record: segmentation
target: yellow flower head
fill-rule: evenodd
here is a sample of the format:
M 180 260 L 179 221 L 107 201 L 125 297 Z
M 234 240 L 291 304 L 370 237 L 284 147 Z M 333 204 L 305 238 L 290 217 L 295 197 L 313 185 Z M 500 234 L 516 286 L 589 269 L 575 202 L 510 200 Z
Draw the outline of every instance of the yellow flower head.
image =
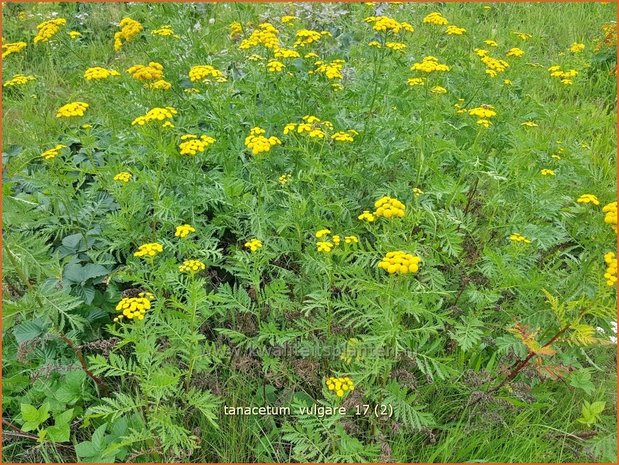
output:
M 120 31 L 116 32 L 114 36 L 114 47 L 115 51 L 119 51 L 126 43 L 142 32 L 143 26 L 139 22 L 132 19 L 128 17 L 124 17 L 119 24 Z
M 578 53 L 582 52 L 585 48 L 585 44 L 581 43 L 573 42 L 575 43 L 572 43 L 569 49 L 570 52 L 575 54 Z
M 512 242 L 521 242 L 526 244 L 531 243 L 531 240 L 522 235 L 518 233 L 514 233 L 510 235 L 509 238 Z
M 237 21 L 233 21 L 229 26 L 229 33 L 230 37 L 234 39 L 235 38 L 241 35 L 243 31 L 243 27 L 241 23 Z
M 351 236 L 345 236 L 345 240 L 344 238 L 346 244 L 357 244 L 359 241 L 358 237 L 354 235 L 349 235 Z
M 376 211 L 373 213 L 377 217 L 383 217 L 387 218 L 398 217 L 404 217 L 405 205 L 397 199 L 385 196 L 375 202 Z
M 441 13 L 437 12 L 433 12 L 424 17 L 422 22 L 425 24 L 440 25 L 446 25 L 449 23 L 448 21 Z
M 177 112 L 175 108 L 171 107 L 155 107 L 150 110 L 145 114 L 137 117 L 133 120 L 131 124 L 134 125 L 144 126 L 146 124 L 154 121 L 158 121 L 164 124 L 166 120 L 170 120 Z
M 331 230 L 327 229 L 321 229 L 317 231 L 316 230 L 315 237 L 321 239 L 322 238 L 331 234 Z
M 25 42 L 15 42 L 13 43 L 6 43 L 2 45 L 2 58 L 4 58 L 12 54 L 16 54 L 21 52 L 27 45 L 27 43 Z
M 147 65 L 140 64 L 130 67 L 127 71 L 134 79 L 142 81 L 154 81 L 159 80 L 163 78 L 164 72 L 163 66 L 159 63 L 155 62 L 151 62 Z
M 320 252 L 329 253 L 333 249 L 334 245 L 332 242 L 328 241 L 319 241 L 317 242 L 316 243 L 317 251 Z
M 89 106 L 89 104 L 82 102 L 76 101 L 64 105 L 57 110 L 56 117 L 59 118 L 66 118 L 78 116 L 80 117 L 83 116 L 86 110 Z
M 116 174 L 113 179 L 120 182 L 127 183 L 129 182 L 132 176 L 132 174 L 128 172 L 121 172 L 117 174 Z
M 205 151 L 205 150 L 217 140 L 209 136 L 205 135 L 197 136 L 192 134 L 188 134 L 181 137 L 181 142 L 178 147 L 180 155 L 185 155 L 194 156 Z
M 364 210 L 363 213 L 358 216 L 358 219 L 362 221 L 373 222 L 376 220 L 375 215 L 368 210 Z
M 494 109 L 491 105 L 481 105 L 483 106 L 473 108 L 468 110 L 469 115 L 483 119 L 488 119 L 493 117 L 497 115 Z
M 256 127 L 251 129 L 250 133 L 245 139 L 245 146 L 251 150 L 254 156 L 270 151 L 273 146 L 281 144 L 281 140 L 275 136 L 267 137 L 264 135 L 266 131 L 260 127 Z
M 343 397 L 346 392 L 354 391 L 355 386 L 351 378 L 347 377 L 330 377 L 326 379 L 325 384 L 329 391 L 335 392 L 338 397 Z
M 450 70 L 449 66 L 445 64 L 441 64 L 436 57 L 430 56 L 426 56 L 419 62 L 413 64 L 410 69 L 413 71 L 418 71 L 426 73 L 441 72 L 446 72 Z
M 412 87 L 415 86 L 417 86 L 424 85 L 425 81 L 425 78 L 421 78 L 415 77 L 417 78 L 410 78 L 407 80 L 407 84 Z
M 101 67 L 92 67 L 87 69 L 84 73 L 84 78 L 87 80 L 99 80 L 106 79 L 112 76 L 118 76 L 121 74 L 117 71 L 112 69 L 108 69 Z
M 185 260 L 182 265 L 179 266 L 179 271 L 182 273 L 194 274 L 200 271 L 205 270 L 206 266 L 202 261 L 195 259 L 190 260 Z
M 33 41 L 36 44 L 40 42 L 46 42 L 54 36 L 59 32 L 60 28 L 66 24 L 66 19 L 62 18 L 58 18 L 42 22 L 37 27 L 38 31 Z
M 413 32 L 414 30 L 413 26 L 407 22 L 400 22 L 392 18 L 385 16 L 372 16 L 365 18 L 364 22 L 372 24 L 372 28 L 376 31 L 381 32 L 387 32 L 393 34 L 398 34 L 401 32 Z
M 175 33 L 170 25 L 164 25 L 157 29 L 151 31 L 151 34 L 163 37 L 166 37 L 181 38 L 176 34 Z
M 602 210 L 605 214 L 604 221 L 607 224 L 611 225 L 617 233 L 617 201 L 605 205 Z
M 617 281 L 617 259 L 615 253 L 611 251 L 612 252 L 607 252 L 604 256 L 604 260 L 607 266 L 606 273 L 605 271 L 604 277 L 606 280 L 608 286 L 612 286 L 616 285 Z
M 511 48 L 511 49 L 507 51 L 506 56 L 511 57 L 520 57 L 524 55 L 525 53 L 522 49 L 518 48 Z
M 125 297 L 117 304 L 116 309 L 121 314 L 114 318 L 115 323 L 116 322 L 122 321 L 123 318 L 132 319 L 143 320 L 146 312 L 151 309 L 151 302 L 155 297 L 149 293 L 140 293 L 138 297 Z
M 308 73 L 313 74 L 320 74 L 324 75 L 327 79 L 332 80 L 339 80 L 344 78 L 342 72 L 344 67 L 345 61 L 340 59 L 336 59 L 329 62 L 317 61 L 315 63 L 316 68 Z
M 332 140 L 342 142 L 353 142 L 354 140 L 354 136 L 358 135 L 358 133 L 354 130 L 350 130 L 346 131 L 339 131 L 333 134 L 331 137 Z
M 227 78 L 225 76 L 221 71 L 210 65 L 198 65 L 190 67 L 192 68 L 189 71 L 189 77 L 190 81 L 194 82 L 213 83 L 220 83 L 227 82 Z
M 543 176 L 556 176 L 556 174 L 554 170 L 550 169 L 541 169 L 541 171 L 540 171 Z
M 263 245 L 262 241 L 254 238 L 246 242 L 244 245 L 247 248 L 252 252 L 250 253 L 255 253 L 258 249 L 262 248 Z
M 192 233 L 196 232 L 196 229 L 192 226 L 188 224 L 182 224 L 184 225 L 177 226 L 175 232 L 175 236 L 178 237 L 183 238 L 187 237 L 190 233 Z
M 279 175 L 278 181 L 280 184 L 280 185 L 284 186 L 286 185 L 291 181 L 292 177 L 290 174 L 284 174 L 280 176 Z
M 82 34 L 78 31 L 69 31 L 68 34 L 71 39 L 76 39 L 82 36 Z
M 154 243 L 147 243 L 140 246 L 136 252 L 134 252 L 134 256 L 139 257 L 145 257 L 143 256 L 153 257 L 162 252 L 163 248 L 162 244 L 156 242 Z
M 392 252 L 388 252 L 383 259 L 379 262 L 378 267 L 386 271 L 390 274 L 399 274 L 416 273 L 419 267 L 420 257 L 401 251 L 396 251 Z
M 445 32 L 448 35 L 462 35 L 467 32 L 465 28 L 464 28 L 451 25 L 452 26 L 448 26 Z
M 447 93 L 447 89 L 441 86 L 435 86 L 431 88 L 431 92 L 437 94 L 445 94 Z
M 285 67 L 285 66 L 282 62 L 272 59 L 266 64 L 267 71 L 274 73 L 281 72 Z
M 22 86 L 37 79 L 34 76 L 30 75 L 16 74 L 9 80 L 4 83 L 2 87 L 8 88 L 18 86 Z
M 53 148 L 46 151 L 41 154 L 41 157 L 45 159 L 46 160 L 51 160 L 55 158 L 55 157 L 59 155 L 61 149 L 66 148 L 66 146 L 61 144 L 58 144 Z

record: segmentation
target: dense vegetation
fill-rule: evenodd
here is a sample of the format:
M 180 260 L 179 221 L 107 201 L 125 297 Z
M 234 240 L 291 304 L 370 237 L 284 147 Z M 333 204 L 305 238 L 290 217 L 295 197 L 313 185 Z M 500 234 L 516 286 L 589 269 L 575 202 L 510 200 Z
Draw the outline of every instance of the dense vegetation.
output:
M 5 461 L 187 462 L 390 461 L 410 462 L 475 461 L 522 462 L 610 461 L 616 459 L 616 62 L 615 3 L 532 3 L 180 4 L 8 3 L 3 7 L 3 452 Z M 231 415 L 232 407 L 265 407 L 262 411 Z

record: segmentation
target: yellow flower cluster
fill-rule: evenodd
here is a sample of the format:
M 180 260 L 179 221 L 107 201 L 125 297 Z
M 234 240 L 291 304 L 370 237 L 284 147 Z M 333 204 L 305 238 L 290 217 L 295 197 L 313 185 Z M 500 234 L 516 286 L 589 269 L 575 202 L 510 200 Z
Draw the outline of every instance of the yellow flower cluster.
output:
M 183 238 L 187 237 L 190 233 L 192 233 L 196 232 L 196 229 L 192 226 L 188 224 L 182 224 L 184 225 L 177 226 L 175 232 L 175 236 L 178 237 Z
M 205 270 L 206 266 L 202 261 L 195 259 L 190 260 L 185 260 L 182 265 L 179 266 L 179 271 L 183 273 L 188 273 L 193 274 L 197 272 Z
M 556 176 L 556 174 L 554 170 L 550 169 L 541 169 L 540 173 L 544 176 Z
M 572 53 L 579 53 L 585 50 L 585 44 L 581 43 L 579 43 L 573 42 L 568 50 Z
M 317 116 L 307 115 L 302 118 L 302 123 L 289 123 L 284 127 L 283 134 L 286 135 L 295 130 L 299 134 L 308 135 L 309 137 L 323 139 L 326 135 L 326 131 L 332 130 L 334 125 L 329 121 L 321 121 Z
M 287 24 L 292 22 L 296 20 L 298 18 L 295 16 L 289 15 L 285 15 L 280 18 L 280 20 L 283 24 Z
M 538 127 L 538 124 L 533 121 L 527 121 L 520 124 L 525 127 L 530 128 Z
M 443 94 L 447 93 L 447 89 L 441 86 L 435 86 L 431 88 L 431 93 L 438 94 Z
M 446 25 L 449 23 L 447 19 L 439 12 L 433 12 L 424 17 L 422 21 L 424 24 L 441 25 Z
M 611 225 L 617 233 L 617 201 L 608 204 L 603 207 L 603 211 L 605 214 L 604 222 Z
M 411 71 L 420 71 L 426 73 L 441 72 L 445 72 L 450 70 L 449 66 L 445 64 L 441 64 L 436 57 L 430 56 L 425 56 L 421 62 L 414 63 L 411 67 Z
M 424 193 L 420 188 L 416 187 L 415 186 L 412 190 L 412 191 L 416 198 Z
M 606 279 L 607 285 L 612 286 L 617 283 L 617 259 L 615 253 L 611 251 L 612 252 L 607 252 L 604 256 L 605 264 L 606 262 L 607 268 L 604 277 Z
M 127 71 L 134 79 L 144 81 L 157 80 L 162 79 L 164 74 L 163 67 L 160 63 L 155 62 L 151 62 L 147 65 L 142 65 L 140 64 L 130 67 Z
M 162 252 L 163 248 L 162 244 L 156 242 L 154 243 L 146 243 L 140 246 L 136 252 L 134 252 L 134 256 L 139 257 L 147 256 L 149 257 L 153 257 Z
M 318 239 L 323 239 L 316 242 L 317 251 L 327 253 L 331 252 L 333 248 L 340 245 L 341 241 L 341 235 L 333 235 L 330 239 L 328 235 L 331 235 L 331 230 L 327 229 L 323 229 L 316 231 L 315 236 Z M 353 235 L 343 237 L 346 244 L 357 244 L 359 241 L 358 236 Z
M 447 35 L 462 35 L 467 32 L 465 28 L 464 28 L 453 25 L 447 27 L 446 31 L 445 31 Z
M 597 206 L 598 205 L 600 204 L 599 199 L 593 194 L 582 194 L 577 200 L 578 203 L 591 203 Z
M 262 241 L 259 240 L 254 238 L 246 242 L 244 245 L 247 248 L 253 253 L 254 253 L 263 246 Z
M 276 48 L 274 52 L 274 56 L 277 58 L 298 58 L 300 57 L 300 53 L 295 50 L 282 48 Z
M 344 131 L 339 131 L 333 134 L 331 137 L 332 140 L 342 142 L 353 142 L 355 136 L 359 134 L 358 133 L 357 131 L 350 129 L 352 130 Z
M 374 222 L 376 218 L 375 215 L 368 210 L 364 210 L 363 213 L 358 216 L 358 219 L 362 221 L 373 222 Z
M 168 90 L 172 88 L 172 84 L 164 79 L 160 79 L 152 83 L 146 83 L 144 87 L 155 90 Z
M 328 79 L 342 79 L 343 75 L 342 73 L 345 61 L 341 59 L 337 59 L 329 62 L 317 61 L 315 63 L 316 69 L 308 73 L 311 74 L 320 74 L 324 75 Z
M 239 46 L 240 49 L 247 49 L 261 45 L 269 49 L 278 49 L 279 45 L 278 30 L 271 24 L 266 22 L 258 25 L 258 27 L 254 30 L 250 36 L 242 41 Z
M 121 74 L 117 71 L 112 69 L 108 69 L 101 67 L 92 67 L 87 69 L 84 73 L 84 78 L 87 80 L 100 80 L 109 78 L 111 76 L 118 76 Z
M 282 62 L 272 59 L 266 64 L 267 71 L 272 72 L 280 72 L 284 69 L 285 65 Z
M 498 44 L 495 40 L 491 39 L 488 39 L 484 40 L 484 43 L 489 46 L 493 47 L 497 47 L 498 45 Z
M 525 53 L 522 49 L 518 48 L 512 48 L 506 52 L 506 56 L 509 57 L 520 57 L 524 55 Z
M 415 86 L 424 85 L 425 83 L 425 78 L 410 78 L 407 80 L 407 84 L 412 87 Z
M 279 175 L 278 181 L 280 184 L 280 185 L 284 186 L 286 185 L 291 181 L 292 177 L 290 174 L 284 174 L 280 176 Z
M 3 84 L 3 87 L 9 88 L 10 87 L 21 86 L 26 84 L 37 79 L 34 76 L 30 75 L 16 74 L 14 77 L 7 81 Z
M 378 267 L 386 271 L 390 274 L 400 273 L 401 274 L 414 273 L 418 272 L 419 267 L 420 257 L 401 251 L 395 251 L 391 252 L 388 252 L 383 259 L 379 262 Z
M 35 44 L 41 42 L 46 42 L 54 36 L 59 32 L 60 28 L 66 24 L 66 19 L 62 18 L 58 18 L 45 21 L 37 25 L 38 32 L 37 33 L 33 40 Z
M 139 22 L 132 19 L 128 17 L 124 17 L 119 24 L 121 30 L 116 32 L 114 36 L 114 47 L 115 51 L 119 51 L 125 43 L 131 40 L 143 30 L 143 26 Z
M 405 205 L 397 199 L 386 196 L 379 198 L 375 203 L 376 210 L 373 214 L 377 217 L 383 217 L 387 218 L 396 217 L 404 217 Z
M 281 144 L 281 140 L 274 136 L 267 137 L 263 135 L 267 132 L 265 130 L 259 127 L 255 127 L 250 130 L 250 134 L 246 137 L 244 142 L 245 146 L 249 148 L 254 156 L 258 155 L 264 152 L 268 152 L 276 145 Z
M 220 83 L 228 81 L 223 73 L 223 72 L 210 65 L 195 65 L 197 66 L 192 66 L 189 72 L 189 79 L 193 82 L 201 82 L 210 83 L 215 82 Z
M 128 172 L 121 172 L 117 174 L 116 174 L 113 179 L 116 181 L 127 183 L 129 182 L 132 176 L 132 174 Z
M 497 115 L 496 113 L 491 105 L 484 104 L 483 106 L 473 108 L 468 110 L 468 115 L 478 117 L 477 124 L 481 125 L 487 128 L 493 124 L 489 119 Z
M 388 48 L 395 51 L 404 51 L 407 47 L 407 45 L 403 43 L 399 42 L 386 42 L 385 45 Z
M 479 49 L 475 49 L 475 53 L 480 57 L 481 61 L 486 67 L 486 73 L 491 77 L 495 77 L 499 74 L 505 71 L 510 65 L 505 61 L 500 59 L 496 59 L 490 56 L 487 51 Z
M 413 32 L 414 30 L 413 26 L 407 22 L 400 22 L 392 18 L 385 16 L 371 16 L 364 19 L 365 23 L 370 23 L 375 31 L 382 32 L 390 32 L 396 34 L 400 33 L 402 31 L 409 32 Z
M 514 233 L 510 235 L 509 238 L 511 241 L 516 242 L 531 243 L 531 240 L 527 238 L 519 233 Z
M 46 151 L 41 154 L 41 157 L 45 159 L 46 160 L 51 160 L 58 156 L 61 149 L 66 148 L 66 146 L 61 144 L 58 144 L 53 148 Z
M 214 138 L 206 135 L 198 136 L 192 134 L 188 134 L 181 137 L 182 142 L 179 145 L 179 149 L 180 155 L 187 155 L 194 156 L 204 151 L 205 150 L 216 141 Z
M 78 31 L 69 31 L 68 34 L 71 39 L 76 39 L 82 36 L 82 34 Z
M 114 322 L 122 321 L 123 318 L 143 320 L 146 311 L 151 309 L 151 302 L 154 298 L 153 294 L 144 292 L 142 292 L 136 297 L 125 297 L 116 305 L 116 310 L 122 313 L 113 319 Z
M 294 47 L 306 46 L 318 41 L 324 36 L 332 36 L 329 32 L 324 31 L 320 32 L 306 29 L 302 29 L 297 31 L 295 37 Z
M 66 117 L 83 116 L 86 110 L 89 106 L 89 104 L 79 101 L 75 101 L 77 102 L 72 102 L 64 105 L 57 110 L 56 116 L 57 118 Z
M 578 75 L 578 71 L 571 69 L 567 71 L 563 71 L 561 65 L 554 65 L 548 68 L 551 77 L 559 79 L 561 83 L 565 85 L 570 85 L 574 83 L 572 79 Z
M 326 385 L 329 391 L 334 391 L 338 397 L 343 397 L 346 392 L 354 390 L 354 384 L 350 377 L 329 377 L 326 381 Z
M 27 46 L 27 42 L 15 42 L 11 43 L 7 43 L 2 45 L 2 58 L 4 58 L 11 54 L 15 53 L 19 53 Z
M 171 26 L 169 25 L 164 25 L 159 28 L 152 31 L 151 32 L 152 35 L 162 36 L 163 37 L 170 37 L 179 38 L 181 37 L 176 34 L 175 34 Z
M 243 27 L 241 23 L 237 21 L 233 21 L 229 26 L 229 34 L 231 38 L 235 38 L 241 35 L 243 30 Z
M 527 33 L 521 32 L 513 32 L 513 34 L 517 36 L 519 39 L 524 40 L 522 41 L 529 40 L 532 36 L 532 35 Z
M 150 110 L 145 114 L 137 117 L 132 121 L 131 125 L 138 125 L 142 126 L 152 121 L 163 121 L 167 120 L 172 119 L 177 112 L 175 108 L 171 107 L 155 107 Z

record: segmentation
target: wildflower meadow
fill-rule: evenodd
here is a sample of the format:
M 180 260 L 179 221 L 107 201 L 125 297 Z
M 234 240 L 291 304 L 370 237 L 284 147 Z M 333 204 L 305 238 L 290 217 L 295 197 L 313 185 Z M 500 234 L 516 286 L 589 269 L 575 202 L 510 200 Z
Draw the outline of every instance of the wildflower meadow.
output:
M 2 453 L 4 462 L 614 462 L 617 456 L 616 401 L 617 180 L 616 173 L 616 3 L 8 3 L 2 4 L 2 267 Z

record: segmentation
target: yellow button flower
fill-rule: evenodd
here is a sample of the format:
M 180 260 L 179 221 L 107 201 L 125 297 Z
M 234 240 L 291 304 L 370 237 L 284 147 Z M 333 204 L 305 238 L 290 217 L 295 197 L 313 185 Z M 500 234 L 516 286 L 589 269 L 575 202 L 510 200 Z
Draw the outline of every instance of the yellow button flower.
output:
M 183 238 L 187 237 L 190 233 L 192 233 L 196 232 L 196 229 L 192 226 L 188 224 L 182 224 L 184 225 L 177 226 L 175 232 L 175 236 L 178 237 Z
M 417 256 L 401 251 L 395 251 L 393 252 L 388 252 L 383 259 L 379 262 L 378 267 L 385 270 L 390 274 L 398 274 L 417 273 L 421 258 Z
M 248 241 L 243 245 L 247 248 L 253 253 L 255 253 L 258 249 L 262 248 L 263 244 L 261 240 L 256 239 L 252 239 Z

